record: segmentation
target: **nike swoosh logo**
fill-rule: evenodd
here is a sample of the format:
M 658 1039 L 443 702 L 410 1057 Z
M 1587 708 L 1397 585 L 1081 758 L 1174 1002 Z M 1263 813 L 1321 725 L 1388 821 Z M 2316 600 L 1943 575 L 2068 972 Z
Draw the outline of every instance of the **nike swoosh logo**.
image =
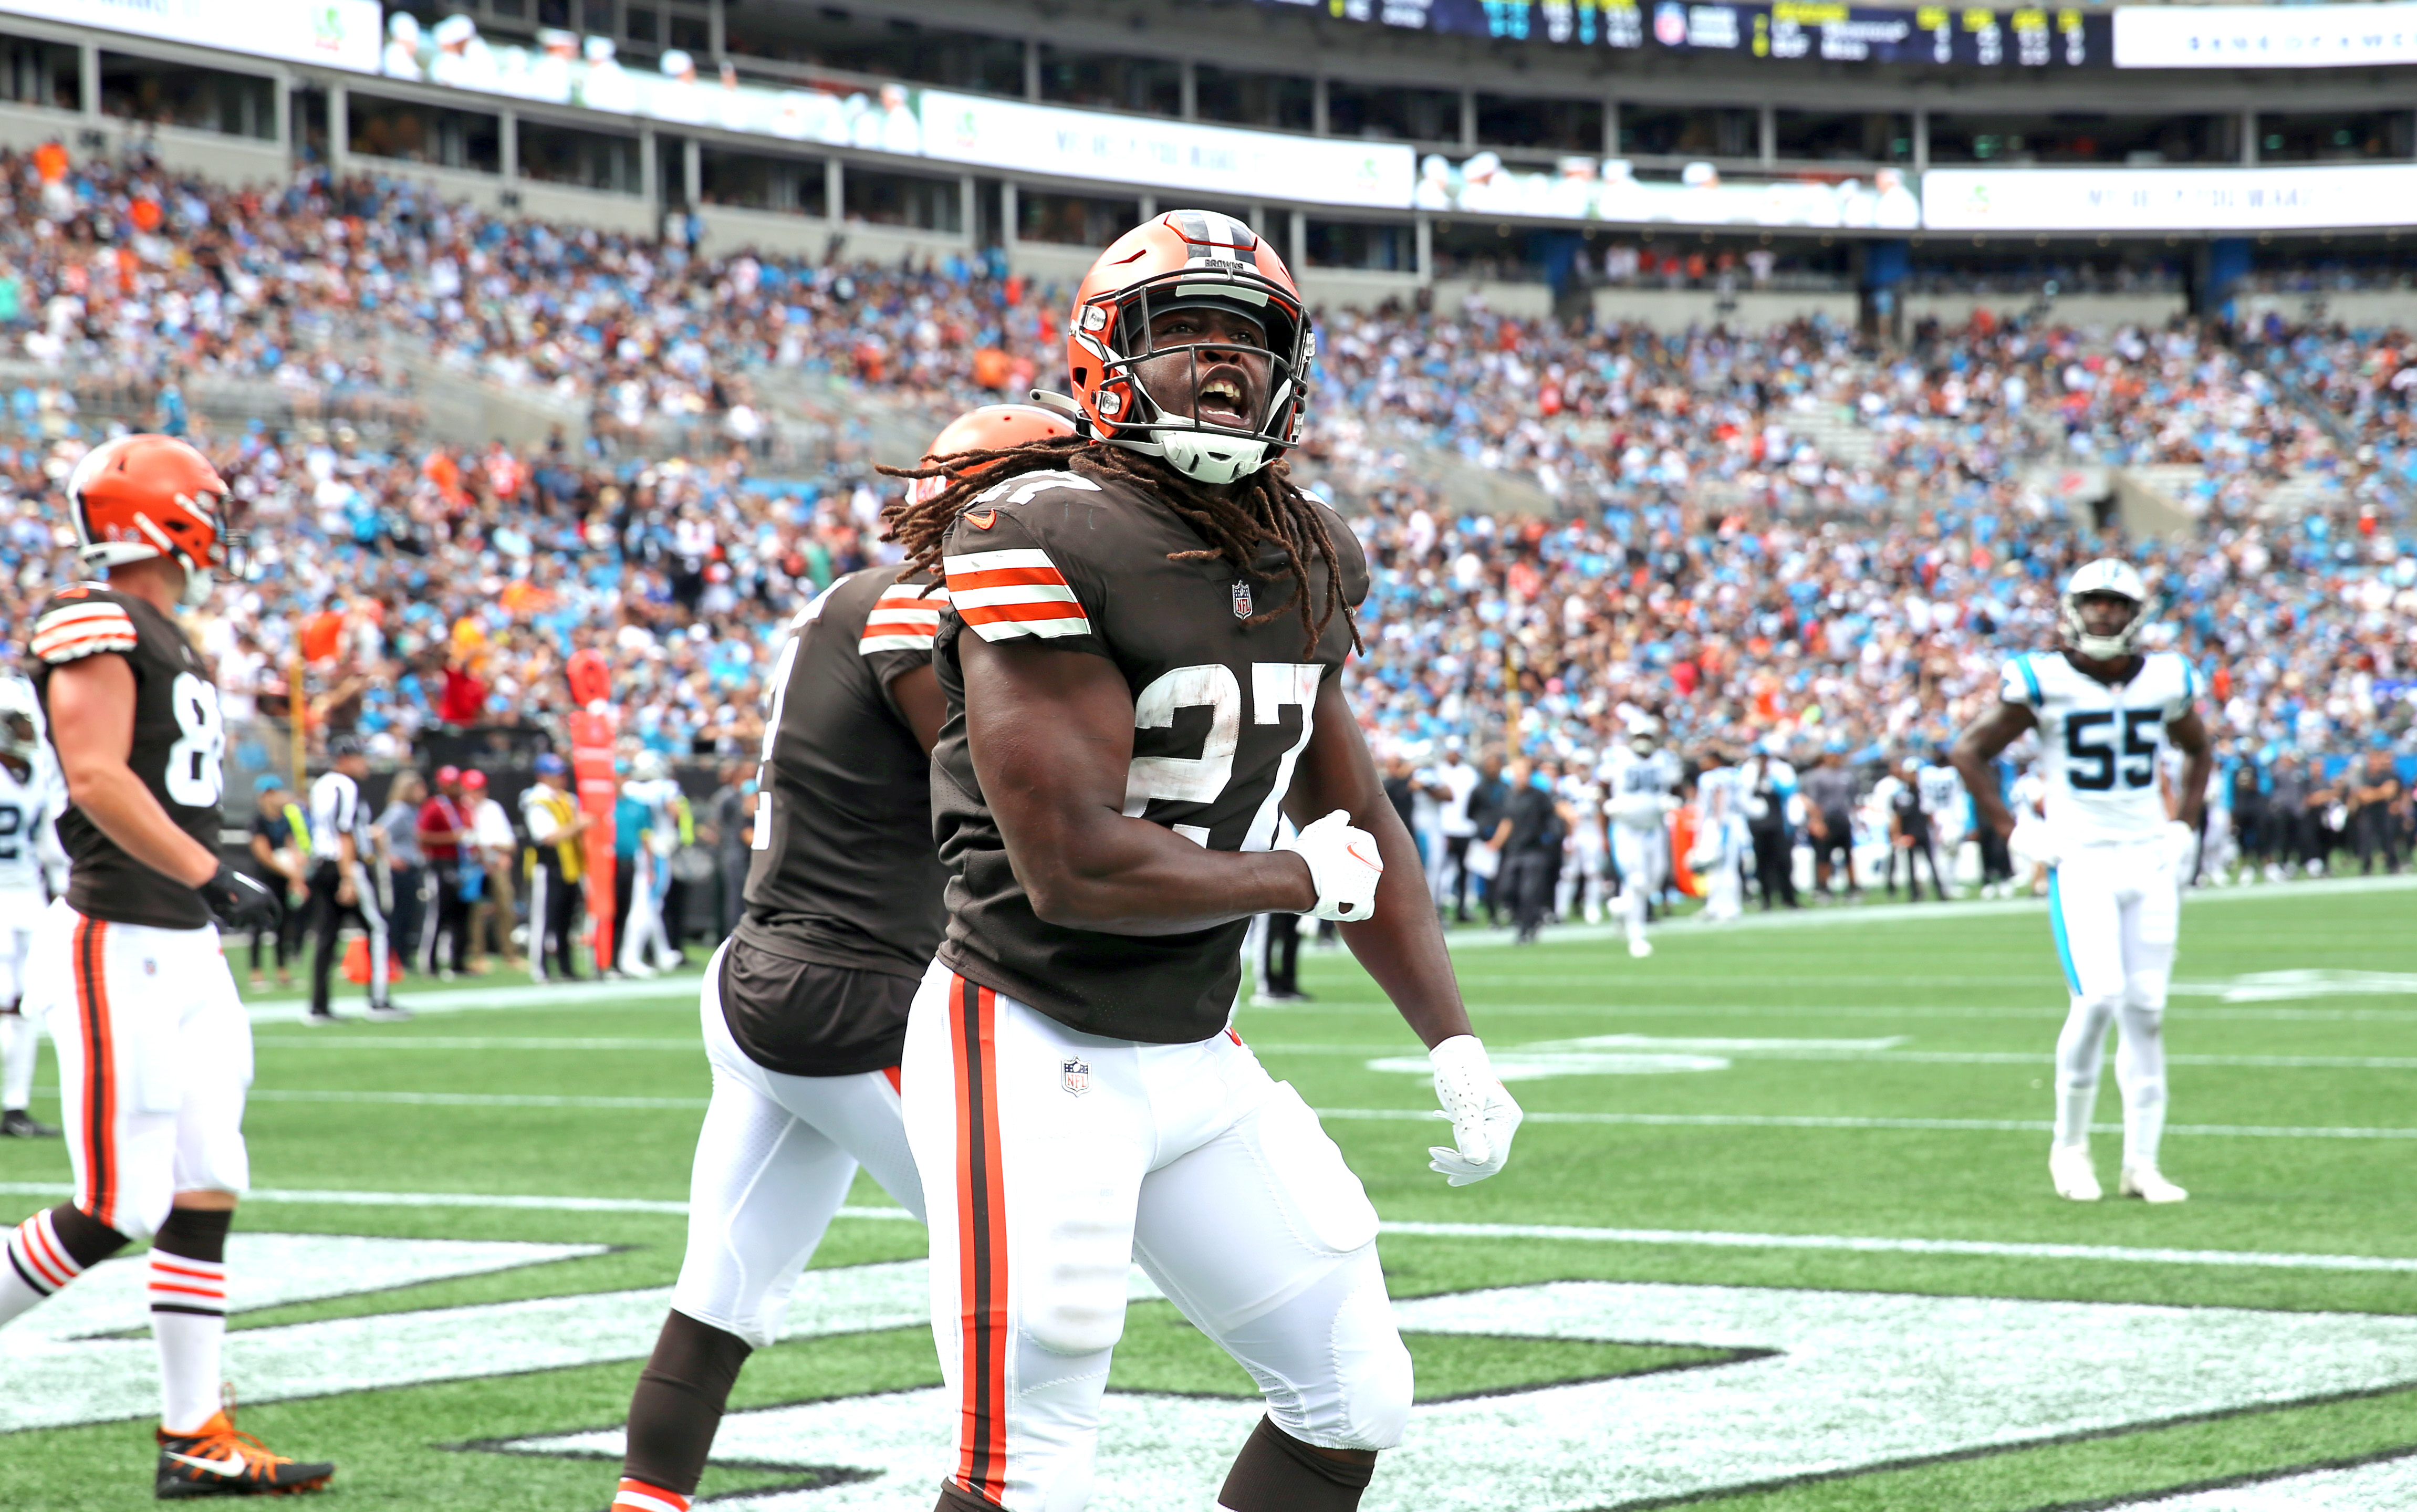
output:
M 985 531 L 992 529 L 996 522 L 996 509 L 984 511 L 978 515 L 969 511 L 965 518 L 977 528 Z
M 168 1451 L 167 1458 L 198 1470 L 230 1477 L 241 1476 L 247 1469 L 247 1462 L 241 1455 L 231 1450 L 224 1460 L 216 1460 Z
M 1346 852 L 1363 864 L 1381 870 L 1383 864 L 1380 859 L 1372 858 L 1363 854 L 1358 851 L 1356 844 L 1346 845 Z

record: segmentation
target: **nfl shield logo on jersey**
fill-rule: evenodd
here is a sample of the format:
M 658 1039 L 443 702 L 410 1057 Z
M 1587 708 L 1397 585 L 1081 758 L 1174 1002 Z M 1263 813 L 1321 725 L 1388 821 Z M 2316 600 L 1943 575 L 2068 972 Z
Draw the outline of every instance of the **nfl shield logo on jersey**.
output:
M 1070 1056 L 1063 1060 L 1061 1067 L 1061 1086 L 1069 1095 L 1079 1096 L 1087 1093 L 1090 1086 L 1090 1068 L 1087 1061 Z
M 1239 619 L 1249 619 L 1253 612 L 1253 597 L 1251 586 L 1247 580 L 1236 580 L 1231 586 L 1233 615 Z

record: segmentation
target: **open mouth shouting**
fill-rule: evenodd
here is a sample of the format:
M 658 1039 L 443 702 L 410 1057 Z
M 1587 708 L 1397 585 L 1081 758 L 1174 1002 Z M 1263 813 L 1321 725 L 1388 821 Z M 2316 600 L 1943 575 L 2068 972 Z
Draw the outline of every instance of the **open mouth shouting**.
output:
M 1196 390 L 1193 417 L 1200 423 L 1239 430 L 1250 430 L 1252 421 L 1250 386 L 1239 370 L 1228 366 L 1212 370 L 1205 376 Z

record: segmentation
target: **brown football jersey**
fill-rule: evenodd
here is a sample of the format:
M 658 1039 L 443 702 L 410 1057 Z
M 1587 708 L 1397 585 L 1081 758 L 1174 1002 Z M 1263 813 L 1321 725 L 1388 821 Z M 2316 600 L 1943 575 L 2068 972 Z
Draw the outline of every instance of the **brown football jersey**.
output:
M 744 918 L 734 937 L 724 1008 L 736 1037 L 760 1064 L 796 1075 L 842 1075 L 898 1065 L 907 1004 L 942 935 L 945 874 L 933 846 L 928 758 L 889 693 L 895 678 L 928 662 L 945 590 L 926 590 L 920 578 L 902 582 L 897 567 L 879 567 L 844 577 L 798 614 L 773 671 Z M 783 962 L 874 973 L 898 981 L 900 991 L 859 991 L 846 1012 L 797 988 L 806 975 Z
M 175 824 L 215 854 L 219 848 L 225 737 L 217 688 L 179 626 L 149 601 L 94 583 L 79 583 L 53 596 L 36 616 L 29 643 L 34 679 L 53 744 L 57 726 L 48 697 L 54 669 L 97 654 L 124 656 L 133 673 L 136 698 L 129 766 Z M 67 901 L 85 916 L 120 923 L 175 929 L 198 929 L 213 921 L 196 890 L 135 860 L 71 804 L 56 821 L 56 833 L 71 865 Z
M 1117 666 L 1133 696 L 1135 731 L 1124 813 L 1164 825 L 1211 850 L 1269 850 L 1322 680 L 1338 674 L 1352 642 L 1346 616 L 1337 613 L 1306 657 L 1288 567 L 1270 546 L 1249 577 L 1221 559 L 1174 561 L 1171 554 L 1202 551 L 1203 540 L 1173 511 L 1135 489 L 1060 472 L 1025 474 L 988 490 L 951 529 L 943 564 L 951 601 L 941 616 L 935 668 L 950 714 L 934 755 L 933 805 L 941 857 L 950 868 L 948 934 L 938 955 L 952 970 L 1090 1034 L 1164 1044 L 1203 1040 L 1226 1025 L 1238 989 L 1244 920 L 1178 935 L 1134 936 L 1072 929 L 1041 921 L 1016 878 L 995 819 L 983 799 L 965 736 L 964 690 L 954 647 L 962 635 L 1103 658 Z M 1356 606 L 1367 593 L 1368 574 L 1357 538 L 1329 511 L 1345 602 Z M 1325 568 L 1311 563 L 1312 604 L 1324 599 Z

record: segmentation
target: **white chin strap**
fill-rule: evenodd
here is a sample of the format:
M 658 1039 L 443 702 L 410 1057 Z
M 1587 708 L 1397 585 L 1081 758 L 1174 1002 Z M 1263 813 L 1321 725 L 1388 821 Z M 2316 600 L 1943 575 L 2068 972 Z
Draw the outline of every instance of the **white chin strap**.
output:
M 1156 431 L 1153 442 L 1118 441 L 1115 443 L 1148 455 L 1160 456 L 1179 473 L 1213 487 L 1230 484 L 1261 469 L 1270 459 L 1268 442 L 1170 430 Z
M 213 575 L 207 568 L 196 569 L 192 564 L 178 556 L 172 555 L 167 558 L 184 568 L 185 574 L 182 600 L 188 607 L 199 607 L 209 602 L 215 584 Z

